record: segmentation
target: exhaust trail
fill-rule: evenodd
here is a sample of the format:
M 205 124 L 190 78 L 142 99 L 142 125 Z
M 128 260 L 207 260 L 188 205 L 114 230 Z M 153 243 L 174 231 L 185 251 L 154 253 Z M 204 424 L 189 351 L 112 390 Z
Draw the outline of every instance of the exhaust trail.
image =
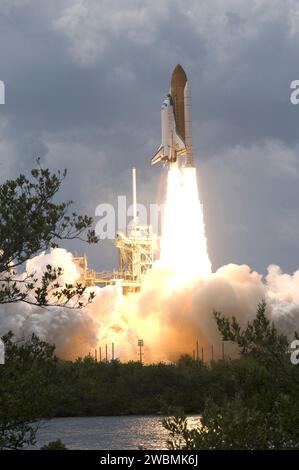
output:
M 184 283 L 201 276 L 208 276 L 211 272 L 211 264 L 208 253 L 207 242 L 205 235 L 202 205 L 199 199 L 196 174 L 196 169 L 193 167 L 185 167 L 171 166 L 168 173 L 168 184 L 162 232 L 160 261 L 161 265 L 169 268 L 172 272 L 174 282 L 179 283 Z

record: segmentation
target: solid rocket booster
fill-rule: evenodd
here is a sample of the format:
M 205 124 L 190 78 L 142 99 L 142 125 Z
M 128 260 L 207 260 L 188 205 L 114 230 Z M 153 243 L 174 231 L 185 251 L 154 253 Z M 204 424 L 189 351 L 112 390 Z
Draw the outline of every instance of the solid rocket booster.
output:
M 191 94 L 187 81 L 184 91 L 184 105 L 185 127 L 185 135 L 186 155 L 186 166 L 193 166 L 192 147 L 192 111 Z
M 173 71 L 171 79 L 171 87 L 170 91 L 163 102 L 161 109 L 161 126 L 162 142 L 158 150 L 151 161 L 152 165 L 161 161 L 170 164 L 178 161 L 178 157 L 182 157 L 186 166 L 193 166 L 192 151 L 192 116 L 191 95 L 186 74 L 182 67 L 178 64 Z

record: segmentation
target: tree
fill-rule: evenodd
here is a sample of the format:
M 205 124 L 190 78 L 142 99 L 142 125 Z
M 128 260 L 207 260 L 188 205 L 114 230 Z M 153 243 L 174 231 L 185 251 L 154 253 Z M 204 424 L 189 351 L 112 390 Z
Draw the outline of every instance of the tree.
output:
M 259 356 L 265 355 L 275 357 L 281 357 L 288 352 L 289 342 L 285 335 L 279 333 L 274 324 L 266 316 L 266 303 L 265 300 L 258 304 L 256 317 L 252 322 L 248 322 L 247 328 L 242 331 L 234 316 L 231 320 L 222 316 L 220 312 L 214 312 L 214 317 L 216 321 L 218 329 L 224 341 L 231 341 L 235 343 L 239 346 L 240 352 L 244 355 L 249 354 Z
M 12 332 L 2 337 L 5 345 L 6 355 L 5 365 L 0 367 L 0 449 L 16 450 L 35 443 L 40 418 L 52 415 L 52 408 L 55 401 L 55 389 L 53 385 L 55 381 L 55 365 L 57 360 L 54 355 L 55 346 L 39 340 L 34 334 L 24 342 L 16 341 Z
M 41 167 L 39 161 L 36 169 L 32 169 L 30 179 L 23 175 L 14 180 L 8 180 L 0 186 L 0 305 L 21 302 L 43 307 L 58 306 L 66 306 L 70 308 L 79 308 L 93 299 L 94 293 L 90 294 L 87 300 L 82 301 L 85 287 L 79 283 L 73 284 L 62 284 L 59 279 L 63 272 L 62 267 L 48 266 L 39 280 L 35 273 L 25 273 L 24 264 L 36 255 L 53 247 L 57 247 L 60 241 L 78 239 L 85 240 L 90 243 L 96 243 L 97 239 L 93 230 L 91 230 L 92 218 L 69 212 L 71 201 L 61 203 L 53 202 L 66 175 L 66 171 L 54 173 Z M 10 333 L 4 337 L 6 364 L 0 368 L 0 448 L 15 449 L 34 443 L 39 418 L 47 416 L 49 409 L 51 387 L 48 387 L 54 361 L 54 346 L 50 346 L 33 336 L 19 344 L 13 340 L 13 335 Z
M 67 448 L 63 442 L 59 439 L 55 440 L 57 441 L 52 441 L 47 444 L 43 446 L 42 446 L 40 450 L 67 450 Z
M 54 200 L 66 175 L 66 170 L 62 173 L 52 173 L 47 169 L 41 168 L 39 160 L 36 168 L 32 170 L 30 179 L 23 175 L 14 180 L 9 180 L 0 186 L 0 304 L 6 304 L 20 302 L 41 306 L 57 305 L 61 306 L 80 307 L 84 304 L 81 301 L 85 288 L 80 284 L 71 285 L 71 284 L 60 285 L 59 279 L 63 272 L 61 267 L 55 268 L 48 265 L 40 280 L 37 279 L 35 273 L 21 274 L 19 270 L 24 269 L 24 264 L 33 257 L 51 247 L 57 247 L 60 241 L 65 240 L 81 239 L 91 243 L 98 242 L 94 230 L 91 230 L 92 218 L 87 216 L 78 215 L 74 212 L 68 213 L 72 202 L 55 203 Z M 94 297 L 90 294 L 89 301 Z
M 299 369 L 291 364 L 288 349 L 288 340 L 285 336 L 278 332 L 274 324 L 269 321 L 266 316 L 266 304 L 263 300 L 258 306 L 256 318 L 242 331 L 235 318 L 229 319 L 224 317 L 219 313 L 214 314 L 218 328 L 224 340 L 229 340 L 237 344 L 240 349 L 241 357 L 231 362 L 230 366 L 235 382 L 235 392 L 233 396 L 224 395 L 222 402 L 216 402 L 212 399 L 208 399 L 205 404 L 200 427 L 188 430 L 187 419 L 184 415 L 175 416 L 164 421 L 164 426 L 170 433 L 168 447 L 174 449 L 299 449 L 299 407 L 298 403 L 299 383 Z

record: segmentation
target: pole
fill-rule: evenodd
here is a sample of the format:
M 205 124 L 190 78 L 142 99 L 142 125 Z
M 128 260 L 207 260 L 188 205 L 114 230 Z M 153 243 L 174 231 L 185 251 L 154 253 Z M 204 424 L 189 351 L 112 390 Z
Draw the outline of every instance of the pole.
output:
M 224 361 L 225 356 L 224 353 L 224 341 L 222 341 L 222 360 Z
M 136 186 L 136 170 L 133 166 L 132 171 L 132 193 L 133 211 L 133 220 L 135 226 L 137 223 L 137 205 Z
M 142 349 L 143 345 L 144 347 L 144 343 L 143 339 L 139 340 L 138 339 L 139 355 L 139 360 L 142 365 L 142 354 L 143 356 Z
M 201 350 L 202 362 L 204 362 L 204 350 L 202 346 Z
M 214 352 L 213 343 L 211 346 L 211 356 L 213 362 L 214 360 Z
M 196 344 L 196 360 L 199 361 L 199 343 L 197 339 Z
M 95 349 L 95 360 L 97 363 L 97 349 Z
M 100 362 L 102 362 L 102 358 L 101 345 L 99 348 L 99 358 Z
M 106 362 L 108 362 L 108 347 L 106 343 Z
M 114 360 L 114 343 L 112 343 L 112 360 Z

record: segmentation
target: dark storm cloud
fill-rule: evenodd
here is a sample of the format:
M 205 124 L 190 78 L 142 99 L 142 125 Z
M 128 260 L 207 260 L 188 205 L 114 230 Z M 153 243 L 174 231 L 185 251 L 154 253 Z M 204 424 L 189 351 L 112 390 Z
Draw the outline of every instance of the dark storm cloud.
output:
M 299 248 L 298 225 L 295 220 L 298 208 L 298 131 L 299 107 L 289 104 L 290 82 L 299 77 L 297 62 L 299 30 L 294 2 L 281 0 L 244 2 L 210 0 L 185 2 L 172 0 L 161 2 L 112 0 L 99 2 L 81 0 L 48 2 L 37 0 L 3 0 L 0 5 L 0 78 L 6 82 L 6 104 L 0 108 L 0 125 L 1 179 L 31 168 L 37 155 L 52 168 L 68 168 L 69 174 L 61 196 L 76 200 L 76 208 L 92 213 L 100 202 L 116 202 L 116 195 L 130 192 L 129 168 L 133 165 L 137 166 L 139 191 L 144 202 L 155 202 L 159 187 L 160 168 L 149 169 L 148 162 L 160 139 L 160 103 L 169 86 L 170 72 L 178 61 L 186 68 L 191 84 L 193 100 L 194 140 L 211 255 L 214 267 L 230 261 L 245 262 L 262 271 L 270 262 L 278 262 L 284 269 L 297 268 L 294 253 Z M 88 248 L 90 263 L 98 268 L 111 268 L 116 262 L 116 256 L 109 242 L 102 247 Z M 82 246 L 74 244 L 71 249 L 82 251 Z

